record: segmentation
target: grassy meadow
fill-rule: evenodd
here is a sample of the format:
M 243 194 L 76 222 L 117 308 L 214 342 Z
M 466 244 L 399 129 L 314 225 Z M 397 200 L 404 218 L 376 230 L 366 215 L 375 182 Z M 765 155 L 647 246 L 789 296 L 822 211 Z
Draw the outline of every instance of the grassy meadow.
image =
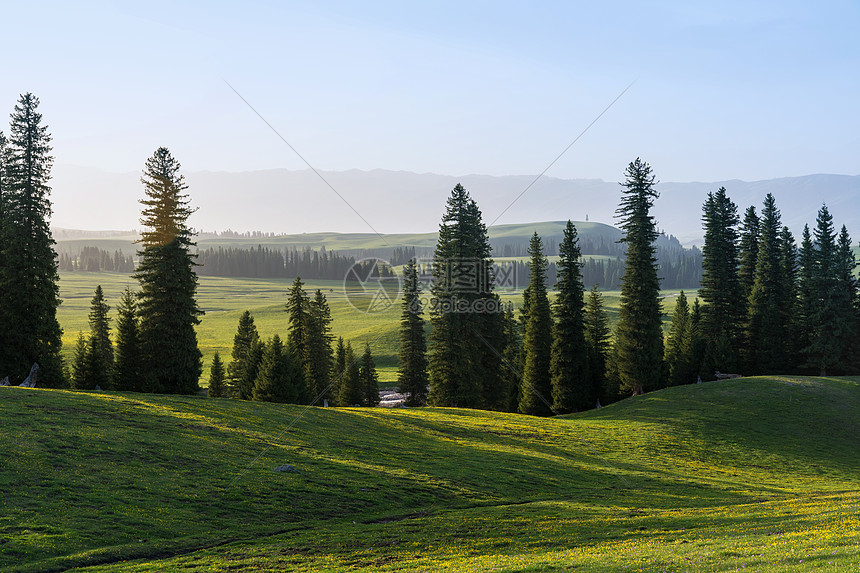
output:
M 5 422 L 0 450 L 0 571 L 85 571 L 89 572 L 226 571 L 657 571 L 856 571 L 860 565 L 860 378 L 791 377 L 748 378 L 665 389 L 582 414 L 546 419 L 510 414 L 452 409 L 328 409 L 194 397 L 0 388 L 0 418 Z M 294 465 L 296 472 L 274 472 L 282 463 Z
M 244 310 L 251 310 L 261 336 L 266 339 L 276 333 L 285 336 L 289 327 L 284 307 L 291 279 L 260 279 L 213 277 L 200 277 L 197 302 L 205 312 L 197 329 L 199 346 L 204 357 L 204 369 L 201 384 L 207 386 L 210 361 L 216 350 L 228 362 L 239 318 Z M 333 334 L 351 341 L 359 353 L 366 343 L 370 343 L 379 372 L 381 387 L 396 386 L 397 355 L 399 344 L 398 331 L 401 308 L 398 303 L 381 313 L 361 313 L 349 301 L 342 281 L 307 281 L 305 289 L 311 296 L 316 288 L 322 289 L 331 307 Z M 64 355 L 70 358 L 79 332 L 88 332 L 87 314 L 95 288 L 100 284 L 111 307 L 111 317 L 115 319 L 116 306 L 125 287 L 137 288 L 137 282 L 126 274 L 99 272 L 62 272 L 59 291 L 63 302 L 58 309 L 58 319 L 64 331 L 63 339 Z M 604 292 L 604 300 L 611 325 L 616 321 L 619 298 L 618 291 Z M 667 328 L 677 291 L 664 291 L 665 324 Z M 522 301 L 521 291 L 499 291 L 503 302 L 512 301 L 518 307 Z

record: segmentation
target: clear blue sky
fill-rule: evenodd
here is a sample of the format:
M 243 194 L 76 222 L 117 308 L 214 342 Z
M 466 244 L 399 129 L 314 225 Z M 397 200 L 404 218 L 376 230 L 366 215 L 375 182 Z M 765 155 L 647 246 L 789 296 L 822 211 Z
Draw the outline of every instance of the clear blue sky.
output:
M 13 2 L 3 6 L 0 114 L 10 112 L 19 93 L 30 90 L 42 99 L 42 112 L 54 135 L 56 162 L 119 171 L 136 171 L 158 145 L 168 145 L 186 169 L 235 171 L 282 167 L 297 169 L 305 166 L 224 83 L 226 79 L 318 169 L 380 168 L 449 174 L 484 173 L 493 175 L 538 173 L 633 80 L 635 84 L 549 172 L 548 176 L 620 180 L 625 165 L 638 155 L 652 164 L 660 181 L 757 179 L 818 173 L 860 174 L 860 2 L 745 2 L 236 2 Z

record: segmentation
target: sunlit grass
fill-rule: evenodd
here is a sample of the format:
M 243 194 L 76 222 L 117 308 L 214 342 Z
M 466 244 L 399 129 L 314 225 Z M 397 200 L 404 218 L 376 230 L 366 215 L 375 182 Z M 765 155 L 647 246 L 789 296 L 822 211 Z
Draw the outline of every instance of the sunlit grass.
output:
M 735 571 L 855 571 L 860 563 L 860 460 L 860 386 L 856 378 L 763 377 L 671 388 L 583 414 L 549 419 L 458 409 L 326 409 L 199 398 L 0 388 L 0 417 L 4 420 L 0 480 L 0 568 L 9 571 L 56 571 L 90 564 L 93 571 L 233 570 L 238 571 L 351 571 Z M 297 473 L 273 472 L 281 464 L 295 465 Z

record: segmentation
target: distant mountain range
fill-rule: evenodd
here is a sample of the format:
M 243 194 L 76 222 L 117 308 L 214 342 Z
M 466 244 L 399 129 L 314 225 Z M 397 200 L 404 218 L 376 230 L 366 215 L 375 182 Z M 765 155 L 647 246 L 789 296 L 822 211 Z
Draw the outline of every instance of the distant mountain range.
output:
M 619 183 L 594 180 L 528 176 L 444 175 L 383 170 L 320 172 L 325 182 L 314 171 L 275 169 L 249 172 L 188 172 L 186 177 L 193 206 L 198 208 L 191 221 L 194 228 L 206 230 L 266 231 L 279 233 L 336 232 L 424 233 L 437 230 L 450 191 L 459 181 L 479 203 L 487 225 L 568 219 L 615 224 L 614 213 L 620 197 Z M 701 242 L 701 206 L 707 193 L 724 185 L 742 213 L 748 205 L 760 206 L 766 193 L 774 193 L 785 223 L 798 235 L 804 223 L 813 224 L 818 208 L 826 201 L 838 226 L 845 224 L 855 239 L 860 238 L 860 176 L 821 174 L 752 182 L 736 180 L 720 182 L 658 183 L 659 196 L 653 211 L 661 228 L 687 245 Z M 142 193 L 139 173 L 108 173 L 96 169 L 56 165 L 53 182 L 54 226 L 75 229 L 130 229 L 139 226 L 139 203 Z

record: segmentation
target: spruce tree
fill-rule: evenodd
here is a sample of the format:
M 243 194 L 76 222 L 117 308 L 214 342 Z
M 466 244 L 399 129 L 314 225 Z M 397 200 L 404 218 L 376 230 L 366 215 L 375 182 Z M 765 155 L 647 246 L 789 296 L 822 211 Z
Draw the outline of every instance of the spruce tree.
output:
M 819 210 L 814 233 L 815 239 L 812 306 L 810 314 L 810 343 L 806 350 L 808 366 L 814 368 L 819 375 L 825 376 L 830 372 L 847 370 L 853 360 L 851 353 L 854 331 L 852 302 L 853 276 L 853 255 L 850 250 L 850 240 L 845 230 L 838 242 L 831 215 L 825 204 Z
M 89 368 L 88 360 L 89 356 L 89 344 L 83 332 L 79 332 L 72 355 L 72 362 L 70 370 L 70 384 L 73 389 L 93 389 L 95 385 L 90 385 L 88 380 Z
M 810 351 L 811 351 L 812 333 L 814 329 L 814 315 L 817 307 L 816 262 L 816 252 L 809 226 L 805 225 L 803 230 L 798 260 L 799 264 L 798 277 L 798 300 L 796 321 L 798 337 L 797 344 L 800 351 L 800 362 L 803 367 L 802 372 L 818 372 L 807 368 L 813 368 Z
M 638 158 L 627 166 L 622 199 L 616 215 L 625 234 L 621 240 L 628 247 L 624 274 L 622 278 L 620 306 L 615 338 L 615 348 L 618 358 L 617 364 L 619 379 L 622 389 L 637 395 L 660 387 L 663 355 L 662 315 L 660 306 L 655 243 L 658 236 L 654 219 L 649 213 L 654 201 L 659 195 L 654 188 L 655 180 L 649 165 Z
M 509 412 L 517 412 L 519 407 L 521 380 L 523 368 L 522 354 L 523 348 L 522 332 L 519 321 L 515 318 L 513 302 L 505 304 L 504 321 L 505 343 L 502 364 L 502 375 L 504 391 L 507 395 L 507 399 L 502 409 Z
M 682 289 L 677 298 L 674 311 L 672 317 L 668 336 L 665 347 L 665 359 L 668 369 L 668 385 L 672 386 L 693 383 L 695 380 L 692 368 L 691 353 L 691 339 L 692 327 L 687 299 Z
M 98 285 L 91 303 L 91 307 L 88 317 L 90 329 L 90 334 L 86 357 L 88 385 L 93 388 L 97 386 L 106 390 L 113 388 L 114 353 L 113 346 L 110 336 L 110 320 L 108 315 L 110 308 L 105 301 L 102 287 Z
M 614 400 L 616 396 L 610 396 L 605 388 L 607 363 L 610 351 L 610 331 L 608 319 L 604 307 L 602 295 L 599 290 L 598 285 L 594 285 L 589 294 L 585 314 L 585 337 L 589 355 L 589 365 L 592 393 L 598 397 L 602 404 L 607 404 Z
M 363 390 L 361 386 L 360 367 L 359 362 L 349 341 L 347 343 L 344 356 L 345 362 L 344 367 L 344 371 L 339 389 L 338 400 L 338 406 L 352 406 L 361 404 L 363 397 Z
M 359 377 L 362 396 L 362 405 L 372 407 L 378 405 L 380 401 L 378 382 L 378 376 L 372 355 L 370 345 L 366 344 L 364 352 L 361 361 L 359 372 Z
M 701 332 L 707 341 L 708 371 L 738 372 L 740 364 L 739 348 L 742 342 L 743 325 L 745 316 L 742 302 L 744 289 L 738 274 L 738 235 L 737 226 L 739 222 L 736 205 L 728 198 L 725 187 L 721 187 L 716 193 L 710 193 L 703 207 L 704 243 L 702 250 L 702 275 L 700 293 L 703 302 Z
M 225 371 L 223 363 L 218 352 L 216 352 L 213 358 L 210 370 L 208 393 L 208 397 L 223 397 L 225 392 Z
M 748 312 L 748 303 L 754 282 L 759 249 L 760 220 L 754 206 L 750 206 L 745 212 L 740 234 L 740 241 L 738 249 L 739 262 L 738 275 L 741 286 L 744 305 L 743 313 L 745 317 Z
M 841 228 L 838 242 L 836 274 L 837 272 L 838 290 L 839 329 L 845 331 L 845 345 L 841 350 L 840 370 L 846 373 L 855 372 L 860 366 L 860 343 L 856 336 L 858 322 L 855 310 L 857 303 L 857 280 L 854 275 L 857 264 L 847 229 L 843 224 Z
M 546 276 L 547 260 L 543 250 L 543 243 L 536 231 L 530 240 L 528 252 L 530 256 L 529 270 L 531 275 L 528 290 L 528 305 L 529 311 L 525 327 L 523 347 L 523 356 L 524 368 L 518 409 L 520 413 L 546 416 L 552 414 L 553 385 L 550 373 L 552 338 L 552 320 L 546 285 Z M 568 397 L 562 394 L 560 400 Z
M 140 261 L 135 276 L 142 286 L 139 295 L 140 339 L 146 379 L 145 390 L 153 392 L 188 394 L 195 393 L 199 388 L 198 383 L 202 370 L 202 356 L 198 347 L 195 329 L 203 312 L 199 308 L 196 300 L 197 278 L 193 252 L 192 230 L 187 226 L 187 219 L 194 211 L 190 208 L 184 177 L 179 172 L 181 166 L 166 148 L 160 146 L 146 162 L 142 179 L 146 197 L 139 202 L 143 205 L 141 223 L 145 229 L 139 242 L 143 248 L 139 253 Z
M 768 194 L 765 199 L 760 225 L 759 242 L 759 249 L 753 286 L 749 301 L 747 329 L 748 370 L 753 374 L 772 374 L 785 372 L 786 356 L 785 334 L 787 329 L 785 307 L 788 303 L 782 264 L 781 219 L 772 194 Z
M 326 299 L 321 290 L 317 288 L 313 299 L 309 300 L 307 319 L 307 354 L 306 381 L 311 398 L 321 405 L 325 399 L 332 399 L 333 395 L 331 391 L 331 372 L 334 359 L 332 345 L 333 337 L 331 333 L 331 312 Z
M 506 400 L 500 368 L 500 355 L 497 349 L 504 346 L 503 319 L 498 295 L 494 291 L 494 279 L 489 239 L 477 205 L 464 188 L 457 184 L 448 199 L 434 256 L 432 292 L 439 304 L 431 310 L 431 342 L 429 356 L 430 391 L 428 399 L 432 405 L 500 409 Z
M 287 340 L 301 360 L 304 368 L 309 366 L 309 346 L 308 342 L 310 318 L 310 300 L 303 287 L 304 285 L 300 277 L 297 277 L 288 291 L 285 309 L 288 315 L 289 331 Z
M 795 372 L 801 362 L 800 355 L 803 348 L 799 343 L 800 338 L 798 285 L 799 275 L 798 249 L 793 235 L 787 226 L 783 226 L 780 235 L 780 262 L 783 284 L 785 303 L 783 307 L 783 320 L 786 329 L 784 335 L 785 343 L 784 372 Z
M 332 392 L 334 402 L 341 406 L 338 401 L 340 394 L 340 388 L 346 368 L 346 349 L 343 337 L 341 335 L 337 341 L 332 373 L 332 381 L 333 379 Z
M 400 325 L 400 339 L 398 377 L 398 391 L 409 396 L 406 401 L 407 406 L 419 406 L 425 404 L 427 397 L 427 387 L 429 383 L 428 364 L 426 353 L 426 342 L 420 297 L 421 287 L 418 277 L 416 264 L 414 259 L 410 259 L 404 269 L 403 295 Z
M 252 399 L 253 383 L 256 378 L 256 369 L 258 365 L 255 361 L 255 353 L 251 351 L 255 343 L 259 344 L 259 336 L 252 314 L 246 309 L 240 317 L 231 352 L 231 361 L 227 368 L 227 379 L 231 389 L 231 397 L 247 400 Z M 256 354 L 261 358 L 258 347 Z
M 558 293 L 553 306 L 554 318 L 552 330 L 551 364 L 550 369 L 552 385 L 553 409 L 562 413 L 585 410 L 594 407 L 598 398 L 592 383 L 587 345 L 585 338 L 584 311 L 584 287 L 581 270 L 581 253 L 577 231 L 570 219 L 565 226 L 563 238 L 559 248 L 559 256 L 556 289 Z
M 48 219 L 51 215 L 50 189 L 48 185 L 53 160 L 50 143 L 52 139 L 38 111 L 39 99 L 29 93 L 21 95 L 11 115 L 10 134 L 4 150 L 0 150 L 3 167 L 0 224 L 0 253 L 0 359 L 0 376 L 9 376 L 13 383 L 26 377 L 33 363 L 39 363 L 38 386 L 57 387 L 65 383 L 60 355 L 62 331 L 56 317 L 56 310 L 59 305 L 58 266 Z
M 291 402 L 295 394 L 290 387 L 290 375 L 295 373 L 290 371 L 290 363 L 285 347 L 276 333 L 266 344 L 259 367 L 253 388 L 252 397 L 254 401 L 278 402 L 282 403 Z
M 129 287 L 123 293 L 117 308 L 114 383 L 114 389 L 140 392 L 144 390 L 143 369 L 139 337 L 139 322 L 136 309 L 136 302 L 137 296 Z

